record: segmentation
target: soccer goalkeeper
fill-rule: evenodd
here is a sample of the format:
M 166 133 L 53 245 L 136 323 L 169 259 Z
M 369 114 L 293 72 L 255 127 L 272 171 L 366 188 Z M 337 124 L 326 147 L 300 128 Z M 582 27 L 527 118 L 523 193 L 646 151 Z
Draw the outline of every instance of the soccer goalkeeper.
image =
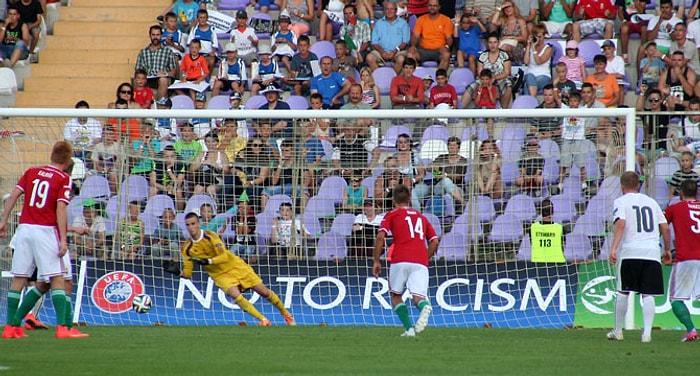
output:
M 184 245 L 181 252 L 184 260 L 184 268 L 180 275 L 182 278 L 191 279 L 194 264 L 202 265 L 210 277 L 214 280 L 215 284 L 233 298 L 235 303 L 246 312 L 260 321 L 261 326 L 271 326 L 271 322 L 254 307 L 241 293 L 251 288 L 260 295 L 265 298 L 281 312 L 288 325 L 296 325 L 294 318 L 284 306 L 278 295 L 263 284 L 262 280 L 248 264 L 239 257 L 230 252 L 216 233 L 211 231 L 203 231 L 200 225 L 199 216 L 195 213 L 188 213 L 185 218 L 185 222 L 190 238 Z

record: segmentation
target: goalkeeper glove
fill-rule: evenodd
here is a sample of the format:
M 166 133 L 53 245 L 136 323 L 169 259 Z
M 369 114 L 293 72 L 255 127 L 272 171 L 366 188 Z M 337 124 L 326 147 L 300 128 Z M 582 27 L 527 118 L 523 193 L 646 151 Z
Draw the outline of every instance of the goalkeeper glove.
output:
M 212 260 L 208 258 L 191 257 L 190 260 L 191 261 L 196 264 L 202 265 L 203 266 L 210 265 L 212 262 Z
M 180 264 L 178 261 L 174 260 L 163 260 L 163 262 L 162 266 L 164 270 L 165 271 L 172 274 L 179 275 L 180 275 L 181 271 L 180 270 Z

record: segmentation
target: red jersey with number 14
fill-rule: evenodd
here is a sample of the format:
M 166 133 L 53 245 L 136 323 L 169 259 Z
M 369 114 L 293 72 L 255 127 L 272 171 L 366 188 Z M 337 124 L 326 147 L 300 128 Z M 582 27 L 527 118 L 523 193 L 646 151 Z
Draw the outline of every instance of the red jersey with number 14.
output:
M 673 225 L 675 236 L 675 261 L 700 260 L 700 202 L 695 200 L 684 200 L 666 208 L 665 213 L 668 222 Z
M 70 176 L 57 168 L 52 166 L 45 166 L 31 168 L 26 171 L 15 186 L 23 192 L 25 196 L 20 221 L 21 224 L 28 224 L 48 226 L 57 226 L 57 219 L 56 210 L 59 201 L 69 203 L 71 190 Z
M 380 226 L 379 231 L 383 231 L 388 234 L 390 231 L 393 237 L 393 245 L 388 255 L 387 259 L 392 263 L 409 262 L 428 266 L 428 256 L 426 242 L 438 237 L 435 230 L 428 220 L 419 212 L 409 207 L 401 207 L 388 212 L 385 216 Z

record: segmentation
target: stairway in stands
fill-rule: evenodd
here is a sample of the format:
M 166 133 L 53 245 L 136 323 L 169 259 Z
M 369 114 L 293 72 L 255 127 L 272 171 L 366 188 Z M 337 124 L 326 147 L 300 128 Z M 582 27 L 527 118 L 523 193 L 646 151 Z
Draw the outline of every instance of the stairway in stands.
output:
M 106 108 L 107 104 L 114 101 L 117 86 L 122 82 L 130 81 L 139 50 L 149 44 L 148 27 L 156 23 L 155 19 L 171 2 L 167 0 L 72 0 L 72 5 L 68 7 L 61 7 L 59 20 L 54 24 L 54 34 L 47 36 L 46 47 L 39 55 L 39 64 L 31 64 L 31 76 L 25 80 L 24 91 L 18 92 L 15 107 L 32 107 L 71 108 L 80 100 L 86 100 L 92 108 Z

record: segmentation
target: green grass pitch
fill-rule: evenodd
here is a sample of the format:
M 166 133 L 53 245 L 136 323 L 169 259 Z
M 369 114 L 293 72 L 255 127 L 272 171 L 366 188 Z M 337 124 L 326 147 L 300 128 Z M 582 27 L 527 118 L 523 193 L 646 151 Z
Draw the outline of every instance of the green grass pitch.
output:
M 175 327 L 87 327 L 83 329 L 92 336 L 86 339 L 55 339 L 53 330 L 28 332 L 29 338 L 0 341 L 0 375 L 299 375 L 609 375 L 647 375 L 651 374 L 686 375 L 697 372 L 699 343 L 680 343 L 681 331 L 654 331 L 652 343 L 640 343 L 640 331 L 626 331 L 624 342 L 611 342 L 604 339 L 605 331 L 598 329 L 573 330 L 429 328 L 415 338 L 402 338 L 400 327 L 283 327 L 231 326 Z

